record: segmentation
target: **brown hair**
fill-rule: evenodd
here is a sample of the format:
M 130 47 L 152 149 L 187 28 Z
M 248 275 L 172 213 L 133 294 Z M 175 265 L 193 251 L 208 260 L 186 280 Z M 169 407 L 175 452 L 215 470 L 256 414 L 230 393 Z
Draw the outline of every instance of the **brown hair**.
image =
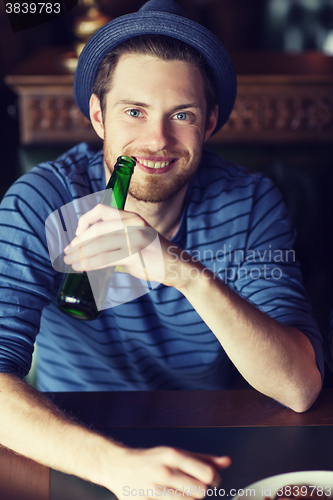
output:
M 103 59 L 97 71 L 95 81 L 91 92 L 99 97 L 103 120 L 104 120 L 106 101 L 106 95 L 110 89 L 112 76 L 121 55 L 131 53 L 153 55 L 165 61 L 178 60 L 186 62 L 195 65 L 199 68 L 203 79 L 204 91 L 207 106 L 206 117 L 206 124 L 207 126 L 212 108 L 217 104 L 217 100 L 216 91 L 211 72 L 203 56 L 195 49 L 184 42 L 164 35 L 141 35 L 132 38 L 124 42 L 108 53 Z

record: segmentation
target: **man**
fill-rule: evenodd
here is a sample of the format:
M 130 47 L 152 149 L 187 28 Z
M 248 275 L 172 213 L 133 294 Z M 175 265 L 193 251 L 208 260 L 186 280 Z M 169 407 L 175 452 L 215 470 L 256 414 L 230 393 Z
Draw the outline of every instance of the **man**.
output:
M 151 0 L 137 13 L 119 18 L 102 28 L 87 44 L 78 63 L 74 88 L 78 106 L 89 117 L 98 135 L 104 140 L 104 157 L 82 144 L 55 161 L 38 167 L 14 185 L 3 202 L 2 223 L 10 235 L 3 243 L 3 256 L 10 243 L 1 273 L 4 277 L 1 367 L 1 424 L 3 444 L 50 466 L 102 484 L 121 496 L 128 468 L 133 472 L 133 485 L 146 489 L 157 485 L 179 488 L 219 483 L 217 470 L 229 465 L 228 457 L 203 457 L 172 449 L 130 450 L 70 422 L 41 395 L 18 379 L 28 372 L 35 337 L 39 331 L 39 387 L 43 390 L 82 390 L 209 389 L 230 387 L 234 365 L 253 387 L 300 413 L 310 407 L 321 389 L 322 356 L 320 336 L 311 313 L 291 251 L 294 234 L 280 195 L 269 179 L 229 164 L 209 152 L 202 153 L 203 143 L 226 122 L 234 104 L 236 85 L 232 63 L 226 50 L 210 32 L 185 18 L 172 0 Z M 143 297 L 102 312 L 98 319 L 84 324 L 57 311 L 56 296 L 62 278 L 52 268 L 47 252 L 44 223 L 47 217 L 61 206 L 105 187 L 118 155 L 132 155 L 137 159 L 125 210 L 118 212 L 124 225 L 130 227 L 135 252 L 143 251 L 147 244 L 143 228 L 152 227 L 159 233 L 165 272 L 162 284 Z M 113 237 L 104 238 L 107 232 L 115 234 L 118 211 L 99 205 L 80 219 L 75 240 L 65 250 L 65 262 L 78 271 L 105 267 L 119 249 Z M 141 279 L 140 270 L 123 259 L 127 272 Z M 148 258 L 158 259 L 153 250 Z

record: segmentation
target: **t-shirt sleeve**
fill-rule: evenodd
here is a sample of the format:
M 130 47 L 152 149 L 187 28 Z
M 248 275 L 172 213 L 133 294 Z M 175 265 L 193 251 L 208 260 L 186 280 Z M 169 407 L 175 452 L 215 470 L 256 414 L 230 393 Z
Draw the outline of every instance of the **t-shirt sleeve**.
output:
M 42 310 L 54 297 L 61 281 L 62 275 L 53 270 L 48 251 L 45 233 L 45 221 L 48 215 L 58 207 L 68 202 L 65 192 L 64 186 L 59 178 L 46 169 L 35 167 L 32 171 L 20 178 L 8 191 L 2 201 L 0 208 L 0 314 L 0 371 L 14 374 L 21 377 L 26 376 L 30 369 L 35 338 L 39 331 Z
M 237 278 L 233 285 L 241 295 L 281 324 L 292 326 L 305 334 L 312 344 L 316 357 L 318 367 L 323 378 L 324 370 L 324 359 L 321 335 L 314 317 L 310 302 L 302 282 L 302 278 L 293 247 L 296 233 L 288 215 L 284 201 L 280 192 L 273 182 L 263 175 L 257 185 L 254 196 L 246 247 L 243 259 L 237 270 Z

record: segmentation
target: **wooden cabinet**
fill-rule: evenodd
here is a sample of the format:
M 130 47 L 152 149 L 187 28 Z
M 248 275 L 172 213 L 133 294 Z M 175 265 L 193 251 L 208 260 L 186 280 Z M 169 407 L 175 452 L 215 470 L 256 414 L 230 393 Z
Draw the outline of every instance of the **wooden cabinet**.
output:
M 319 53 L 304 53 L 296 55 L 274 52 L 258 52 L 252 53 L 241 52 L 233 54 L 238 80 L 238 89 L 236 102 L 229 120 L 214 140 L 220 140 L 224 142 L 268 142 L 272 143 L 321 142 L 332 142 L 333 136 L 333 57 L 329 57 Z
M 232 54 L 238 77 L 238 89 L 236 102 L 230 119 L 220 132 L 211 139 L 212 142 L 237 143 L 250 143 L 331 142 L 333 137 L 333 58 L 319 53 L 303 53 L 298 55 L 270 52 L 239 52 Z M 94 142 L 98 139 L 89 122 L 78 109 L 75 103 L 72 90 L 74 74 L 63 65 L 63 52 L 58 48 L 49 47 L 40 51 L 19 65 L 13 73 L 5 78 L 5 82 L 18 94 L 19 104 L 21 143 L 25 145 L 53 143 L 73 143 L 81 141 Z

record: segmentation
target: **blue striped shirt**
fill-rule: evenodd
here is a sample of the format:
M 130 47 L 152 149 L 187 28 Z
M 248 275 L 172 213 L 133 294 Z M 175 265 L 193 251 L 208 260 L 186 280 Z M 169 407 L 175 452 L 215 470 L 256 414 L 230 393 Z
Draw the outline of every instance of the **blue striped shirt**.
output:
M 55 161 L 41 164 L 22 177 L 11 187 L 2 201 L 0 215 L 0 299 L 1 305 L 0 370 L 24 377 L 29 370 L 36 337 L 38 348 L 38 387 L 45 391 L 164 390 L 175 389 L 223 389 L 229 387 L 235 369 L 217 339 L 183 295 L 174 288 L 159 285 L 147 294 L 124 304 L 102 311 L 98 319 L 87 323 L 71 318 L 58 310 L 55 299 L 64 275 L 52 269 L 45 234 L 45 221 L 51 213 L 73 200 L 104 189 L 105 181 L 102 152 L 96 152 L 85 144 L 80 144 Z M 250 174 L 243 168 L 229 163 L 206 150 L 198 171 L 190 183 L 186 196 L 180 227 L 172 242 L 199 259 L 221 279 L 242 296 L 280 323 L 298 328 L 309 338 L 316 354 L 318 366 L 323 374 L 323 357 L 321 340 L 292 250 L 295 234 L 280 193 L 271 180 L 261 174 Z

